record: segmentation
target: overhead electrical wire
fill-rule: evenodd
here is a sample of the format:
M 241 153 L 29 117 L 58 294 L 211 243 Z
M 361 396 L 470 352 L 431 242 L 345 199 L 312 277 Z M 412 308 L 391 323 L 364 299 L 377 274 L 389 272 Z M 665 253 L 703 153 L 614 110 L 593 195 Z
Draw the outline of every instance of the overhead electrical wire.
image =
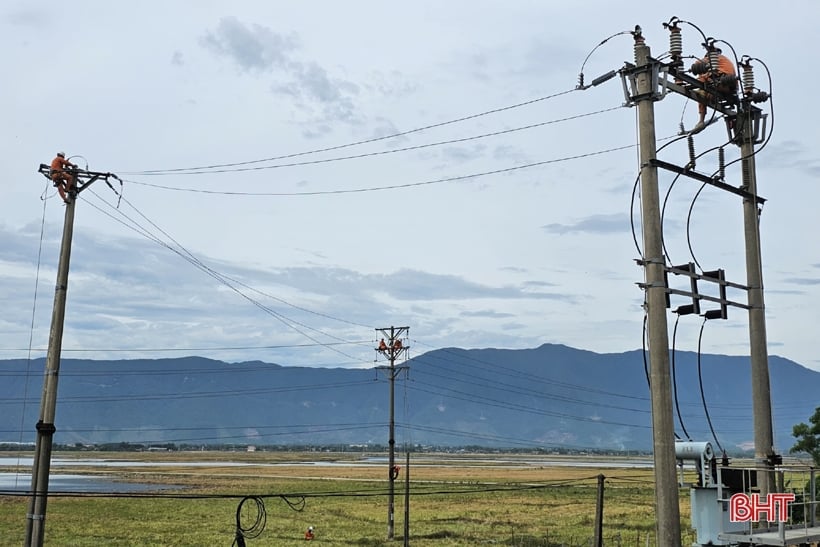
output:
M 116 208 L 117 212 L 134 225 L 130 225 L 118 219 L 94 204 L 89 202 L 94 208 L 113 219 L 136 231 L 147 238 L 170 250 L 211 277 L 218 281 L 255 306 L 315 343 L 321 345 L 350 359 L 356 360 L 356 358 L 332 346 L 327 345 L 295 326 L 295 324 L 341 342 L 347 341 L 314 328 L 293 319 L 289 318 L 256 300 L 237 288 L 226 276 L 206 265 L 183 246 L 143 214 L 129 201 L 122 200 L 178 247 L 178 249 L 163 241 Z
M 36 312 L 37 297 L 39 284 L 40 268 L 42 260 L 42 252 L 45 230 L 46 208 L 47 200 L 42 198 L 43 204 L 43 212 L 41 223 L 37 257 L 35 275 L 34 290 L 32 302 L 32 308 L 29 337 L 23 387 L 23 400 L 20 421 L 19 443 L 23 441 L 23 430 L 26 413 L 32 357 Z M 15 488 L 17 484 L 19 473 L 15 473 Z M 20 467 L 20 460 L 18 457 L 17 466 Z
M 638 240 L 635 224 L 634 211 L 636 198 L 641 180 L 641 171 L 640 169 L 633 184 L 630 203 L 630 223 L 633 240 L 640 257 L 643 257 L 643 251 Z M 687 137 L 685 136 L 678 136 L 672 135 L 659 140 L 662 141 L 669 141 L 656 150 L 656 154 L 660 152 L 668 146 Z M 634 146 L 638 148 L 637 142 Z
M 489 110 L 474 114 L 409 130 L 344 144 L 306 151 L 241 162 L 214 164 L 192 167 L 136 171 L 123 171 L 122 175 L 142 175 L 182 171 L 210 169 L 248 165 L 270 161 L 275 161 L 308 155 L 327 152 L 386 140 L 404 136 L 411 134 L 466 121 L 501 112 L 507 111 L 551 99 L 574 92 L 575 88 L 564 91 L 503 107 Z
M 121 394 L 115 395 L 84 395 L 61 397 L 61 403 L 66 405 L 84 403 L 147 401 L 167 400 L 210 399 L 277 393 L 283 393 L 338 389 L 359 386 L 373 385 L 374 380 L 349 380 L 351 381 L 306 384 L 283 387 L 274 387 L 233 389 L 224 389 L 212 391 L 201 391 L 186 393 Z M 11 405 L 20 403 L 23 399 L 19 397 L 8 397 L 0 401 L 0 405 Z
M 522 166 L 518 166 L 510 168 L 481 174 L 468 175 L 464 177 L 454 177 L 448 180 L 458 180 L 464 178 L 471 178 L 477 176 L 502 172 L 518 169 L 522 168 Z M 572 158 L 583 157 L 600 153 L 606 152 L 608 151 L 601 151 L 603 152 L 598 152 L 590 154 L 585 154 L 581 156 L 576 156 Z M 535 165 L 541 165 L 546 163 L 550 163 L 553 161 L 559 161 L 557 160 L 548 160 L 550 161 L 543 162 L 539 162 L 536 164 L 532 164 Z M 226 277 L 228 276 L 223 276 L 222 282 L 225 283 L 225 279 L 230 279 L 232 278 Z M 231 289 L 236 291 L 237 289 L 229 284 L 227 284 Z M 234 282 L 238 284 L 242 284 L 242 283 L 232 279 Z M 144 236 L 147 232 L 147 231 L 143 229 L 143 234 Z M 246 285 L 244 285 L 252 290 L 256 290 Z M 339 193 L 339 191 L 334 191 L 331 193 Z M 156 242 L 159 238 L 153 238 Z M 618 149 L 629 148 L 627 147 L 622 147 Z M 290 304 L 284 301 L 282 302 L 290 305 Z M 166 247 L 171 248 L 171 247 L 166 245 Z M 178 245 L 179 245 L 176 241 L 174 242 Z M 271 296 L 272 298 L 276 298 L 269 295 L 266 296 Z M 188 251 L 183 248 L 183 250 Z M 332 318 L 335 319 L 339 319 L 337 318 Z M 354 191 L 358 191 L 360 190 L 356 190 Z M 628 146 L 631 147 L 632 145 Z M 130 221 L 133 222 L 133 220 Z M 613 109 L 608 109 L 611 110 Z M 299 308 L 302 309 L 304 308 Z M 325 314 L 320 314 L 323 315 Z
M 125 179 L 126 182 L 159 189 L 195 193 L 240 196 L 251 196 L 292 197 L 343 194 L 350 194 L 410 188 L 465 180 L 517 171 L 545 165 L 586 158 L 618 151 L 634 148 L 634 143 L 602 150 L 524 164 L 487 171 L 415 182 L 358 188 L 327 190 L 286 192 L 253 192 L 214 190 L 170 186 Z
M 680 314 L 676 314 L 676 319 L 674 324 L 672 340 L 671 361 L 672 383 L 673 396 L 677 415 L 682 430 L 688 441 L 692 440 L 685 426 L 683 418 L 680 409 L 677 386 L 676 355 L 676 337 Z
M 693 197 L 689 207 L 686 219 L 686 236 L 687 244 L 690 256 L 694 264 L 703 272 L 704 269 L 696 258 L 691 241 L 691 221 L 693 210 L 699 196 L 709 183 L 703 182 L 698 190 Z M 720 167 L 712 173 L 711 178 L 716 177 L 723 169 L 724 171 L 727 164 Z M 722 148 L 728 142 L 723 145 L 710 149 L 707 152 Z
M 245 346 L 204 346 L 200 347 L 128 348 L 103 348 L 61 349 L 62 353 L 71 352 L 84 352 L 82 353 L 109 352 L 113 353 L 120 352 L 177 352 L 200 351 L 225 351 L 246 350 L 269 349 L 283 349 L 300 348 L 319 347 L 341 345 L 359 345 L 371 342 L 368 340 L 357 340 L 355 341 L 327 342 L 304 344 L 288 344 Z M 0 351 L 26 351 L 26 348 L 0 348 Z M 43 352 L 48 348 L 31 348 L 31 351 Z M 318 315 L 325 316 L 319 312 L 314 312 Z
M 708 425 L 716 444 L 723 454 L 727 454 L 719 441 L 712 423 L 704 392 L 702 372 L 701 353 L 701 347 L 704 327 L 708 319 L 704 318 L 700 328 L 698 339 L 697 354 L 697 364 L 699 388 L 704 411 Z
M 259 294 L 270 298 L 295 309 L 337 321 L 357 326 L 371 327 L 350 321 L 295 305 L 280 298 L 261 291 L 233 278 L 215 270 L 206 265 L 166 232 L 149 219 L 132 204 L 126 200 L 127 204 L 137 213 L 176 245 L 183 253 L 182 257 L 190 257 L 191 263 L 223 284 L 259 307 L 258 301 L 254 300 L 235 288 L 233 284 L 239 285 Z M 323 332 L 319 330 L 289 318 L 264 306 L 263 309 L 278 318 L 284 318 L 291 322 L 335 339 L 342 343 L 348 343 L 348 341 Z M 327 345 L 299 332 L 319 345 Z M 342 355 L 351 356 L 342 353 Z
M 545 480 L 538 483 L 527 482 L 498 484 L 494 483 L 478 482 L 467 485 L 460 481 L 453 483 L 438 481 L 433 485 L 418 484 L 409 494 L 415 496 L 482 494 L 489 492 L 514 492 L 539 490 L 553 488 L 565 488 L 569 486 L 584 486 L 593 487 L 596 476 L 579 477 Z M 242 494 L 159 492 L 111 492 L 58 491 L 49 493 L 49 497 L 106 498 L 162 499 L 194 500 L 243 499 L 248 496 Z M 383 487 L 340 490 L 260 494 L 256 496 L 261 499 L 282 498 L 295 499 L 295 502 L 287 502 L 290 507 L 297 508 L 303 506 L 302 499 L 321 498 L 367 497 L 383 497 L 388 493 Z M 31 491 L 0 490 L 0 495 L 17 496 L 32 496 Z M 595 450 L 595 447 L 579 447 L 579 449 Z M 441 486 L 451 486 L 445 490 Z M 553 445 L 558 447 L 563 445 Z
M 595 448 L 554 442 L 544 443 L 528 439 L 485 433 L 479 433 L 473 430 L 459 430 L 430 426 L 426 426 L 414 424 L 400 424 L 404 427 L 415 431 L 429 433 L 435 433 L 451 437 L 466 439 L 473 439 L 485 441 L 490 441 L 501 444 L 529 447 L 552 448 L 561 448 L 579 450 L 591 450 Z
M 661 210 L 661 238 L 664 255 L 670 264 L 673 263 L 666 247 L 666 242 L 663 229 L 667 204 L 672 191 L 675 185 L 682 175 L 682 173 L 678 173 L 673 179 L 668 188 L 664 198 Z M 713 147 L 695 156 L 689 161 L 693 162 L 709 153 L 720 149 L 728 143 Z M 687 243 L 689 240 L 689 223 L 687 217 Z M 689 248 L 691 253 L 691 244 Z M 700 190 L 696 195 L 700 193 Z
M 477 363 L 480 365 L 462 363 L 458 361 L 441 357 L 436 357 L 440 359 L 463 366 L 468 366 L 473 370 L 477 368 L 490 372 L 498 373 L 498 371 L 504 371 L 525 379 L 533 380 L 580 391 L 629 399 L 648 400 L 647 398 L 609 391 L 591 387 L 584 385 L 565 382 L 557 379 L 521 371 L 512 367 L 506 366 L 499 363 L 495 363 L 464 354 L 449 348 L 438 348 L 440 352 L 458 357 L 471 363 Z M 414 339 L 414 343 L 431 346 L 420 341 Z
M 109 368 L 102 370 L 78 370 L 64 366 L 60 373 L 60 377 L 83 377 L 118 376 L 143 376 L 147 377 L 160 376 L 187 375 L 193 373 L 192 369 L 167 368 L 157 369 L 140 367 L 135 369 Z M 234 365 L 216 368 L 197 368 L 195 372 L 199 373 L 220 374 L 229 374 L 233 375 L 264 371 L 279 373 L 286 365 L 280 364 L 262 363 L 261 366 Z M 350 365 L 361 365 L 361 360 L 344 363 L 338 363 L 312 364 L 311 367 L 329 366 L 338 367 L 345 364 Z M 20 377 L 25 375 L 21 372 L 11 372 L 0 369 L 0 377 Z M 138 352 L 147 351 L 139 348 L 131 350 L 120 350 Z M 354 370 L 367 370 L 365 369 L 350 369 Z M 64 359 L 63 364 L 67 364 Z M 314 346 L 322 346 L 318 344 Z
M 333 433 L 345 431 L 365 431 L 382 430 L 387 424 L 366 424 L 342 426 L 331 425 L 325 426 L 314 426 L 307 428 L 273 432 L 255 432 L 250 437 L 247 431 L 234 434 L 226 434 L 223 427 L 218 428 L 220 432 L 216 436 L 210 435 L 179 437 L 160 436 L 155 438 L 146 437 L 140 428 L 131 430 L 140 435 L 134 442 L 138 444 L 175 444 L 179 445 L 202 444 L 212 445 L 217 444 L 231 444 L 251 441 L 257 444 L 284 444 L 280 439 L 292 436 L 318 435 L 325 433 Z M 82 431 L 74 428 L 69 429 L 65 428 L 67 432 L 76 433 Z M 98 434 L 100 429 L 92 429 L 89 433 Z M 116 432 L 130 430 L 126 429 L 112 429 Z M 165 429 L 162 431 L 175 431 L 175 429 Z
M 625 35 L 631 35 L 633 31 L 620 31 L 604 39 L 593 48 L 587 55 L 582 63 L 579 73 L 578 82 L 578 87 L 575 89 L 587 89 L 584 82 L 584 75 L 583 71 L 586 64 L 592 55 L 597 49 L 605 44 L 610 40 L 618 36 Z M 595 81 L 594 80 L 590 86 L 595 85 Z
M 245 167 L 218 169 L 202 168 L 204 170 L 181 170 L 158 172 L 130 173 L 124 173 L 124 176 L 136 175 L 147 176 L 169 176 L 234 173 L 313 165 L 399 153 L 446 145 L 455 144 L 522 131 L 596 115 L 625 108 L 624 104 L 617 106 L 567 117 L 478 135 L 399 148 L 369 152 L 352 155 L 306 161 L 251 167 Z
M 484 360 L 464 353 L 467 350 L 458 350 L 451 348 L 436 348 L 417 339 L 413 339 L 414 344 L 426 346 L 439 352 L 445 354 L 445 356 L 439 355 L 433 356 L 428 353 L 425 353 L 414 359 L 422 359 L 432 363 L 433 359 L 460 366 L 469 368 L 472 374 L 476 369 L 499 374 L 503 371 L 504 374 L 508 376 L 512 375 L 527 380 L 532 380 L 564 386 L 571 386 L 583 390 L 594 390 L 587 386 L 567 384 L 554 379 L 527 372 L 508 366 Z
M 453 385 L 453 382 L 487 388 L 519 395 L 525 395 L 539 399 L 560 401 L 565 403 L 592 406 L 599 408 L 608 408 L 632 412 L 647 413 L 647 409 L 642 409 L 609 404 L 598 401 L 590 401 L 578 398 L 547 393 L 533 389 L 478 376 L 474 374 L 467 378 L 460 376 L 455 376 L 424 369 L 423 374 L 447 380 L 446 385 Z M 424 363 L 423 355 L 414 359 L 414 361 Z
M 520 411 L 524 413 L 547 416 L 583 422 L 606 425 L 615 425 L 645 429 L 651 427 L 644 424 L 635 424 L 612 421 L 593 417 L 576 415 L 552 411 L 490 398 L 476 396 L 469 392 L 433 384 L 429 384 L 416 380 L 409 385 L 408 389 L 439 396 L 444 395 L 453 399 L 469 402 L 477 402 L 481 404 L 498 408 Z M 417 386 L 424 386 L 431 389 L 424 389 Z

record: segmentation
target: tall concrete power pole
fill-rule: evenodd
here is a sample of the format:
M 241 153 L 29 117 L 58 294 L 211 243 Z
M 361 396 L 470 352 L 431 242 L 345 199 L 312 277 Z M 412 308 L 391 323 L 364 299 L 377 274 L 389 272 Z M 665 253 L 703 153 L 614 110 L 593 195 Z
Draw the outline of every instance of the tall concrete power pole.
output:
M 772 418 L 770 384 L 764 302 L 758 202 L 749 196 L 743 199 L 743 212 L 748 293 L 751 377 L 756 465 L 769 468 L 775 455 Z M 746 103 L 736 118 L 738 137 L 740 141 L 742 164 L 742 187 L 752 196 L 757 196 L 757 188 L 755 168 L 755 142 L 760 119 L 760 110 L 752 105 Z M 758 485 L 762 496 L 776 489 L 774 484 L 770 484 L 772 478 L 769 473 L 758 473 Z
M 58 268 L 43 387 L 39 417 L 36 427 L 37 433 L 31 483 L 31 498 L 27 515 L 26 537 L 25 542 L 26 547 L 39 547 L 43 546 L 53 437 L 56 431 L 55 422 L 57 391 L 65 313 L 76 198 L 79 193 L 98 179 L 103 179 L 108 183 L 108 178 L 117 178 L 112 174 L 78 170 L 73 172 L 76 186 L 66 204 L 64 224 Z M 50 179 L 49 165 L 41 165 L 39 171 Z
M 389 466 L 388 525 L 387 539 L 394 539 L 394 507 L 395 479 L 397 478 L 395 456 L 395 379 L 399 373 L 408 367 L 404 366 L 396 367 L 395 363 L 398 357 L 406 353 L 409 348 L 402 340 L 409 332 L 409 327 L 392 327 L 376 329 L 383 336 L 376 350 L 388 359 L 389 366 L 377 368 L 387 370 L 389 379 Z
M 656 511 L 658 544 L 667 547 L 681 547 L 679 498 L 677 478 L 675 473 L 676 463 L 667 317 L 663 246 L 657 169 L 651 162 L 656 159 L 656 141 L 654 111 L 657 87 L 659 63 L 650 57 L 650 49 L 645 43 L 640 28 L 634 31 L 635 73 L 637 93 L 634 99 L 637 105 L 640 144 L 642 225 L 644 243 L 642 260 L 645 271 L 645 302 L 648 324 L 651 405 L 652 411 Z
M 44 380 L 39 419 L 36 425 L 37 436 L 35 450 L 31 488 L 32 496 L 27 516 L 26 547 L 41 546 L 43 542 L 53 435 L 56 430 L 54 423 L 56 408 L 57 387 L 60 364 L 63 331 L 74 218 L 76 200 L 70 199 L 66 205 L 62 240 L 58 268 Z

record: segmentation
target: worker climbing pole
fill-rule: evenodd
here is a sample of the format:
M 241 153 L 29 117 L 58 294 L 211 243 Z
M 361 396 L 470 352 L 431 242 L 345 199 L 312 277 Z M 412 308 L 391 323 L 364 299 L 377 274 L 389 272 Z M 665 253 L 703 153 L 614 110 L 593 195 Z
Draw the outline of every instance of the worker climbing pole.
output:
M 121 197 L 111 184 L 111 178 L 121 182 L 117 175 L 81 169 L 65 158 L 65 152 L 59 152 L 50 165 L 41 164 L 38 171 L 56 186 L 65 204 L 65 216 L 51 324 L 39 418 L 35 428 L 37 433 L 32 471 L 31 498 L 28 512 L 25 547 L 39 547 L 43 545 L 53 436 L 56 431 L 55 422 L 57 388 L 62 342 L 75 207 L 78 195 L 98 180 L 102 180 Z

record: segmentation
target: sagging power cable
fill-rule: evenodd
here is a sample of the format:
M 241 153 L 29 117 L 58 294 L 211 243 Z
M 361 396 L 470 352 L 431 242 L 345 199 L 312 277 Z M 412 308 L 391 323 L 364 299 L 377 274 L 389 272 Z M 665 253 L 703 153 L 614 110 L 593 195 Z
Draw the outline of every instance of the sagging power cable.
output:
M 699 386 L 701 398 L 706 419 L 714 440 L 717 446 L 725 456 L 726 453 L 719 441 L 712 423 L 705 397 L 702 374 L 701 354 L 702 356 L 701 348 L 703 333 L 707 319 L 704 317 L 700 330 L 698 338 L 697 357 L 697 365 Z
M 615 76 L 616 71 L 611 71 L 593 80 L 589 85 L 585 85 L 584 78 L 584 68 L 587 62 L 594 52 L 610 40 L 621 35 L 631 35 L 632 31 L 620 31 L 606 38 L 599 43 L 591 50 L 582 63 L 578 78 L 578 84 L 576 89 L 583 90 L 596 86 Z
M 143 175 L 173 172 L 233 167 L 286 159 L 331 151 L 382 141 L 453 124 L 530 105 L 574 92 L 574 88 L 549 95 L 511 105 L 482 112 L 401 132 L 394 133 L 382 136 L 339 145 L 295 153 L 248 161 L 206 165 L 202 166 L 166 169 L 148 170 L 132 172 L 121 172 L 125 175 Z
M 327 195 L 360 193 L 417 187 L 449 182 L 453 182 L 506 173 L 567 161 L 585 158 L 628 149 L 635 147 L 635 143 L 622 146 L 580 154 L 514 166 L 488 171 L 442 178 L 424 181 L 363 188 L 291 192 L 250 192 L 215 190 L 209 190 L 198 188 L 186 188 L 155 184 L 129 179 L 125 180 L 131 183 L 166 190 L 196 193 L 223 195 L 246 196 L 270 196 L 275 197 Z
M 441 141 L 405 147 L 323 159 L 250 167 L 236 167 L 213 169 L 208 168 L 180 170 L 174 171 L 134 173 L 141 176 L 180 175 L 191 175 L 232 173 L 254 171 L 313 165 L 392 154 L 423 149 L 433 147 L 460 143 L 517 132 L 596 115 L 625 108 L 624 104 L 605 109 L 537 123 L 473 136 Z
M 128 205 L 172 242 L 177 248 L 163 241 L 120 211 L 116 210 L 134 226 L 130 225 L 92 204 L 96 209 L 149 239 L 173 252 L 207 275 L 218 281 L 261 310 L 270 315 L 298 333 L 317 344 L 324 346 L 350 359 L 356 360 L 356 358 L 334 347 L 327 345 L 300 329 L 296 325 L 300 326 L 341 342 L 347 341 L 283 315 L 248 295 L 231 282 L 228 277 L 206 265 L 166 232 L 149 219 L 127 200 L 125 201 Z
M 640 169 L 633 185 L 630 204 L 630 222 L 633 239 L 639 256 L 643 258 L 643 252 L 639 243 L 635 226 L 634 209 L 636 198 L 641 179 Z M 660 152 L 668 146 L 685 138 L 685 136 L 672 135 L 658 140 L 663 141 L 669 141 L 656 150 L 656 154 Z
M 677 416 L 683 432 L 687 439 L 691 442 L 691 438 L 685 426 L 680 409 L 677 386 L 676 359 L 676 336 L 680 315 L 678 314 L 675 321 L 673 330 L 671 354 L 671 363 L 672 381 L 673 395 Z

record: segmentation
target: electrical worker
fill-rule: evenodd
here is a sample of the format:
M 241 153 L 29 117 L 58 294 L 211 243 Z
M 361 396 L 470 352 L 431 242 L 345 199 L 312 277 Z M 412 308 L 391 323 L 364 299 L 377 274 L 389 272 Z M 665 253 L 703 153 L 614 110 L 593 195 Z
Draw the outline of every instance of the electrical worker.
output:
M 396 339 L 393 345 L 393 348 L 397 350 L 402 348 L 402 344 L 401 340 L 397 339 Z
M 65 159 L 65 153 L 60 151 L 52 161 L 50 168 L 51 178 L 65 204 L 69 202 L 68 196 L 71 195 L 74 189 L 74 177 L 67 170 L 78 167 L 71 162 Z
M 723 94 L 733 93 L 737 86 L 737 74 L 734 65 L 730 59 L 723 55 L 721 48 L 715 48 L 711 51 L 716 52 L 717 66 L 711 66 L 709 55 L 694 63 L 690 69 L 693 74 L 698 75 L 698 80 L 704 83 L 707 89 L 710 87 Z M 715 96 L 706 91 L 698 89 L 697 93 L 703 98 L 698 102 L 699 114 L 699 120 L 692 130 L 693 134 L 700 131 L 706 126 L 705 121 L 707 110 L 707 102 L 715 100 Z
M 306 532 L 305 533 L 305 540 L 313 540 L 315 536 L 314 534 L 314 530 L 312 526 L 309 526 Z
M 378 351 L 386 351 L 388 348 L 384 339 L 385 338 L 382 338 L 379 343 Z

